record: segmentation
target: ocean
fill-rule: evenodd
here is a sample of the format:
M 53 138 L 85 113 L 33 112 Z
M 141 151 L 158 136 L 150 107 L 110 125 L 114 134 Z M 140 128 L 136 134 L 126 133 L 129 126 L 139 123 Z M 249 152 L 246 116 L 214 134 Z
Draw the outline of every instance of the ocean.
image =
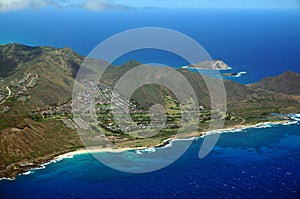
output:
M 81 9 L 48 9 L 26 10 L 4 13 L 0 13 L 0 43 L 7 43 L 12 42 L 38 46 L 42 45 L 58 47 L 70 47 L 82 55 L 86 55 L 101 42 L 115 34 L 134 28 L 149 27 L 158 27 L 169 28 L 186 34 L 201 44 L 213 59 L 220 59 L 231 66 L 232 70 L 227 72 L 248 72 L 240 77 L 230 79 L 242 83 L 253 83 L 267 76 L 275 76 L 289 70 L 300 72 L 300 24 L 300 10 L 295 10 L 220 10 L 177 10 L 153 9 L 113 10 L 98 12 L 93 12 Z M 149 49 L 132 52 L 121 57 L 113 63 L 119 65 L 130 60 L 136 60 L 142 63 L 160 63 L 175 67 L 187 65 L 186 61 L 170 53 Z
M 198 153 L 204 138 L 196 139 L 186 153 L 174 163 L 160 170 L 149 173 L 137 174 L 124 173 L 110 168 L 97 161 L 94 157 L 89 154 L 76 155 L 72 158 L 64 159 L 58 162 L 47 165 L 45 169 L 31 171 L 31 174 L 18 176 L 16 181 L 0 180 L 0 198 L 129 198 L 236 198 L 299 198 L 300 194 L 300 123 L 288 125 L 265 125 L 254 128 L 236 130 L 222 133 L 218 143 L 207 157 L 199 160 Z M 171 148 L 184 143 L 184 140 L 173 141 Z
M 45 169 L 35 170 L 28 175 L 18 176 L 16 181 L 0 180 L 0 198 L 156 198 L 300 198 L 300 123 L 287 125 L 270 125 L 223 133 L 213 151 L 203 159 L 198 159 L 198 154 L 203 138 L 196 139 L 191 146 L 180 159 L 163 169 L 151 173 L 137 174 L 124 173 L 110 168 L 100 163 L 89 154 L 77 155 L 72 158 L 62 160 L 56 163 L 46 165 Z M 229 79 L 245 84 L 256 82 L 267 76 L 273 76 L 289 70 L 300 72 L 300 10 L 292 10 L 170 10 L 156 9 L 92 12 L 75 8 L 62 10 L 56 9 L 26 10 L 0 13 L 0 43 L 21 43 L 29 45 L 42 45 L 58 47 L 70 47 L 81 54 L 86 55 L 100 42 L 121 31 L 146 26 L 170 28 L 188 35 L 200 43 L 214 59 L 222 59 L 233 68 L 227 72 L 248 72 L 240 77 L 233 77 Z M 176 67 L 187 65 L 184 60 L 171 53 L 148 49 L 129 53 L 116 60 L 114 64 L 120 65 L 127 61 L 134 59 L 144 63 L 160 63 Z M 185 140 L 172 142 L 173 146 L 183 144 Z

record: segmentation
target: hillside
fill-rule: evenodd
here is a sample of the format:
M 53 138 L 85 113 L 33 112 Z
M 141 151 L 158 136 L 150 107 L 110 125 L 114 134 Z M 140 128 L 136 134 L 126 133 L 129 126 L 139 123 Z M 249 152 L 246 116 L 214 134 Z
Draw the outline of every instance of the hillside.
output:
M 59 49 L 50 47 L 31 47 L 19 44 L 10 44 L 6 45 L 0 45 L 0 76 L 4 79 L 3 84 L 13 81 L 17 87 L 19 82 L 24 76 L 24 74 L 30 74 L 37 75 L 37 84 L 28 90 L 31 99 L 25 101 L 21 106 L 12 106 L 16 109 L 23 109 L 26 107 L 27 110 L 42 109 L 51 104 L 61 104 L 66 102 L 71 99 L 71 96 L 74 78 L 78 70 L 83 59 L 84 58 L 68 48 Z
M 83 57 L 68 48 L 59 49 L 50 47 L 31 47 L 19 44 L 9 44 L 5 45 L 0 45 L 0 76 L 2 79 L 0 86 L 0 161 L 1 172 L 7 166 L 22 160 L 33 160 L 38 159 L 43 160 L 50 159 L 64 151 L 74 150 L 82 145 L 75 131 L 67 128 L 61 120 L 41 120 L 41 116 L 30 114 L 33 112 L 45 109 L 50 105 L 57 105 L 67 103 L 71 98 L 72 89 L 74 79 Z M 20 168 L 16 165 L 2 174 L 4 176 L 11 172 L 13 167 Z M 18 168 L 17 170 L 12 172 L 19 172 Z
M 299 104 L 299 99 L 296 97 L 289 97 L 287 91 L 295 96 L 299 95 L 299 88 L 300 82 L 299 78 L 293 78 L 295 77 L 299 77 L 299 74 L 291 72 L 275 77 L 266 78 L 272 82 L 272 87 L 263 87 L 260 85 L 265 85 L 265 79 L 253 85 L 243 85 L 232 81 L 224 80 L 224 85 L 226 92 L 228 111 L 233 113 L 245 119 L 250 118 L 252 119 L 264 117 L 269 113 L 276 112 L 282 113 L 295 112 L 299 112 L 300 109 Z M 149 85 L 141 87 L 137 92 L 133 94 L 132 98 L 140 104 L 146 107 L 152 104 L 161 103 L 162 99 L 158 96 L 171 95 L 175 100 L 175 97 L 173 93 L 165 87 L 158 85 Z M 186 69 L 177 69 L 177 71 L 184 75 L 195 91 L 200 105 L 210 108 L 211 104 L 209 92 L 203 77 L 199 74 Z M 125 72 L 140 64 L 139 62 L 131 61 L 119 67 L 111 66 L 108 69 L 104 74 L 104 78 L 102 80 L 111 85 L 114 85 Z M 214 78 L 204 77 L 213 84 Z M 282 89 L 282 87 L 288 87 L 288 89 Z M 143 74 L 146 78 L 147 74 Z
M 82 145 L 73 124 L 70 108 L 74 79 L 84 58 L 69 48 L 37 47 L 31 47 L 20 44 L 0 45 L 0 150 L 0 176 L 13 176 L 27 169 L 52 158 L 58 154 L 78 148 Z M 289 71 L 279 76 L 266 78 L 256 84 L 248 85 L 243 85 L 230 81 L 224 80 L 226 92 L 228 111 L 226 115 L 226 127 L 242 124 L 248 124 L 275 119 L 268 114 L 275 112 L 280 113 L 300 113 L 300 75 Z M 104 118 L 104 122 L 99 124 L 114 142 L 123 147 L 134 146 L 148 146 L 154 143 L 158 144 L 164 139 L 172 136 L 177 120 L 180 115 L 176 98 L 172 92 L 165 87 L 151 84 L 139 88 L 133 95 L 132 99 L 140 109 L 137 114 L 131 114 L 135 121 L 141 125 L 149 125 L 149 107 L 154 104 L 159 103 L 165 107 L 169 108 L 169 129 L 155 136 L 145 139 L 140 139 L 139 134 L 135 132 L 131 135 L 124 135 L 109 122 L 112 118 L 109 112 L 109 106 L 105 100 L 100 98 L 105 104 L 97 104 L 100 111 L 99 117 Z M 201 118 L 201 130 L 205 132 L 210 116 L 210 99 L 208 89 L 202 76 L 187 69 L 176 69 L 188 80 L 195 91 L 203 111 Z M 103 90 L 102 97 L 110 95 L 109 91 L 121 76 L 131 69 L 139 65 L 138 61 L 131 61 L 121 66 L 109 66 L 102 78 L 103 84 L 99 85 Z M 102 61 L 94 60 L 89 60 L 97 65 L 101 65 Z M 23 165 L 24 162 L 35 162 L 33 166 Z M 86 69 L 93 74 L 93 68 Z M 210 81 L 214 81 L 214 79 L 206 77 Z M 148 77 L 145 73 L 144 79 Z
M 249 86 L 252 88 L 257 89 L 262 89 L 274 92 L 286 94 L 291 95 L 300 95 L 300 74 L 299 74 L 293 72 L 289 71 L 275 77 L 267 77 L 258 82 Z

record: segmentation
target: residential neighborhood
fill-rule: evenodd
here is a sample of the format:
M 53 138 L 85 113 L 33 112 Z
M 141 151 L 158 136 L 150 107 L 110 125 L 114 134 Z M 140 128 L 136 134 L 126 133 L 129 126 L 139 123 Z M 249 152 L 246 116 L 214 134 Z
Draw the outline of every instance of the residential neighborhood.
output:
M 9 106 L 5 105 L 4 107 L 3 104 L 7 101 L 12 100 L 21 101 L 19 102 L 25 101 L 31 98 L 30 93 L 27 91 L 31 88 L 35 86 L 39 78 L 38 74 L 32 73 L 24 73 L 21 77 L 21 78 L 14 80 L 8 83 L 6 83 L 1 80 L 0 83 L 0 112 L 3 113 L 9 110 Z

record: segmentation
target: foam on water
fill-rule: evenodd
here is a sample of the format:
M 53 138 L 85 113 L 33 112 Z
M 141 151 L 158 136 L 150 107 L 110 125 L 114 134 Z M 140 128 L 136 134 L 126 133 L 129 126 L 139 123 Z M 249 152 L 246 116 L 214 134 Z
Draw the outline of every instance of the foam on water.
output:
M 234 77 L 240 77 L 245 74 L 247 74 L 247 72 L 245 71 L 241 71 L 243 72 L 238 72 L 236 76 Z
M 169 143 L 162 147 L 151 147 L 144 149 L 134 150 L 136 154 L 154 153 L 158 150 L 163 150 L 161 149 L 169 148 L 173 146 L 173 142 L 180 141 L 184 141 L 197 140 L 200 138 L 204 138 L 205 136 L 209 136 L 214 134 L 233 133 L 237 133 L 246 132 L 245 130 L 253 128 L 259 129 L 277 127 L 275 126 L 281 125 L 285 126 L 299 123 L 300 119 L 300 114 L 288 114 L 290 121 L 280 122 L 282 123 L 274 122 L 267 122 L 254 125 L 250 126 L 247 126 L 239 128 L 223 129 L 206 132 L 206 134 L 196 137 L 187 138 L 183 139 L 173 139 L 169 141 Z M 58 163 L 64 159 L 69 159 L 74 158 L 73 154 L 68 153 L 59 156 L 50 161 L 43 164 L 36 168 L 31 169 L 19 175 L 28 175 L 32 173 L 36 170 L 45 169 L 47 165 L 54 163 Z M 0 180 L 12 180 L 14 179 L 6 178 L 0 178 Z M 98 152 L 96 153 L 100 153 L 102 152 Z
M 0 182 L 2 180 L 6 180 L 13 181 L 15 179 L 10 178 L 2 177 L 4 178 L 0 178 Z
M 157 150 L 156 149 L 155 147 L 151 147 L 149 148 L 137 150 L 135 150 L 137 154 L 153 153 Z
M 116 171 L 105 166 L 89 155 L 81 155 L 48 167 L 44 170 L 37 171 L 28 176 L 19 176 L 16 181 L 9 182 L 1 181 L 0 191 L 7 198 L 32 198 L 36 197 L 45 198 L 50 198 L 54 196 L 58 198 L 91 198 L 102 195 L 108 198 L 115 198 L 119 197 L 126 198 L 146 198 L 150 195 L 154 197 L 168 198 L 174 196 L 181 198 L 190 194 L 191 198 L 204 195 L 210 198 L 217 198 L 219 193 L 225 198 L 237 198 L 242 193 L 252 198 L 296 198 L 299 189 L 299 163 L 298 158 L 299 144 L 299 125 L 288 126 L 279 124 L 273 125 L 260 124 L 255 126 L 267 128 L 251 128 L 247 130 L 239 129 L 222 131 L 227 133 L 221 136 L 216 146 L 210 154 L 205 159 L 199 159 L 197 153 L 202 142 L 202 138 L 194 142 L 186 153 L 174 163 L 163 169 L 155 172 L 135 175 Z M 172 141 L 173 147 L 181 146 L 186 141 L 180 140 Z M 14 191 L 18 186 L 22 187 L 19 193 Z M 163 161 L 163 159 L 158 159 L 150 161 Z M 229 133 L 238 131 L 243 133 Z M 159 147 L 155 150 L 164 150 Z M 154 151 L 152 148 L 145 151 Z
M 19 175 L 28 175 L 32 173 L 32 171 L 28 171 L 26 172 L 25 172 Z

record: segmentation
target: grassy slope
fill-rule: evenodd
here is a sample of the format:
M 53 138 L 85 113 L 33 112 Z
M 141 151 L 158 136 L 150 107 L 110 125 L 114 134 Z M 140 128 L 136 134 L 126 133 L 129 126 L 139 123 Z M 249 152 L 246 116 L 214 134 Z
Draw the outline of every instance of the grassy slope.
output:
M 68 48 L 59 49 L 48 47 L 29 47 L 22 45 L 16 45 L 11 44 L 0 46 L 0 54 L 1 58 L 0 63 L 0 76 L 4 78 L 3 84 L 20 78 L 26 73 L 37 73 L 39 77 L 35 86 L 29 89 L 31 97 L 28 101 L 22 102 L 12 101 L 8 101 L 3 105 L 8 105 L 12 108 L 0 116 L 0 166 L 1 170 L 8 165 L 20 161 L 31 160 L 47 156 L 53 156 L 64 151 L 68 151 L 82 146 L 75 130 L 67 129 L 61 121 L 55 120 L 48 120 L 34 121 L 29 114 L 29 112 L 44 109 L 49 105 L 58 105 L 68 102 L 71 98 L 73 84 L 74 78 L 83 58 Z
M 41 157 L 50 156 L 82 146 L 75 131 L 68 129 L 59 120 L 50 120 L 34 121 L 28 114 L 29 111 L 35 111 L 40 109 L 44 109 L 47 105 L 62 104 L 71 99 L 72 90 L 74 78 L 83 58 L 68 48 L 59 49 L 48 47 L 30 47 L 22 45 L 0 45 L 0 76 L 5 77 L 4 82 L 9 82 L 21 76 L 26 72 L 30 72 L 38 74 L 39 78 L 36 85 L 30 89 L 31 99 L 25 102 L 7 102 L 13 107 L 7 113 L 0 115 L 0 169 L 14 162 L 32 160 Z M 229 81 L 224 81 L 227 97 L 229 111 L 251 122 L 260 117 L 265 117 L 267 113 L 274 112 L 300 112 L 299 87 L 299 74 L 287 73 L 280 77 L 270 78 L 253 85 L 243 85 Z M 148 85 L 137 90 L 134 94 L 133 99 L 143 105 L 148 106 L 154 103 L 160 103 L 164 100 L 159 96 L 173 95 L 169 90 L 164 87 L 156 85 Z M 197 74 L 185 69 L 178 69 L 188 80 L 191 84 L 196 92 L 201 105 L 208 107 L 210 106 L 210 100 L 207 88 L 203 79 Z M 115 67 L 111 66 L 104 74 L 104 79 L 108 84 L 113 84 L 126 72 L 140 63 L 132 61 L 121 67 Z M 141 145 L 151 143 L 151 140 L 139 140 Z M 165 137 L 158 138 L 156 137 L 153 143 L 158 142 Z
M 285 113 L 293 113 L 300 112 L 300 105 L 298 96 L 300 93 L 299 89 L 300 79 L 300 75 L 295 73 L 288 72 L 280 76 L 276 77 L 267 78 L 256 84 L 248 85 L 243 85 L 232 81 L 224 80 L 224 86 L 226 91 L 226 95 L 228 111 L 234 113 L 238 116 L 246 119 L 249 118 L 255 118 L 266 117 L 267 114 L 272 112 Z M 139 88 L 133 95 L 133 99 L 146 107 L 150 104 L 161 103 L 163 100 L 159 97 L 167 94 L 175 97 L 172 92 L 163 86 L 155 85 L 149 85 Z M 178 71 L 186 77 L 196 92 L 200 105 L 210 108 L 211 104 L 208 89 L 204 80 L 198 73 L 195 73 L 185 69 L 178 69 Z M 106 71 L 104 80 L 110 84 L 114 85 L 121 76 L 127 71 L 140 63 L 133 61 L 120 67 L 115 67 L 111 66 L 109 70 Z M 214 81 L 212 79 L 207 77 L 208 81 Z
M 290 71 L 289 71 L 275 77 L 267 77 L 261 80 L 261 81 L 254 84 L 250 85 L 251 88 L 256 89 L 263 89 L 269 91 L 286 94 L 289 95 L 300 95 L 300 88 L 299 84 L 300 80 L 300 74 L 295 73 Z

